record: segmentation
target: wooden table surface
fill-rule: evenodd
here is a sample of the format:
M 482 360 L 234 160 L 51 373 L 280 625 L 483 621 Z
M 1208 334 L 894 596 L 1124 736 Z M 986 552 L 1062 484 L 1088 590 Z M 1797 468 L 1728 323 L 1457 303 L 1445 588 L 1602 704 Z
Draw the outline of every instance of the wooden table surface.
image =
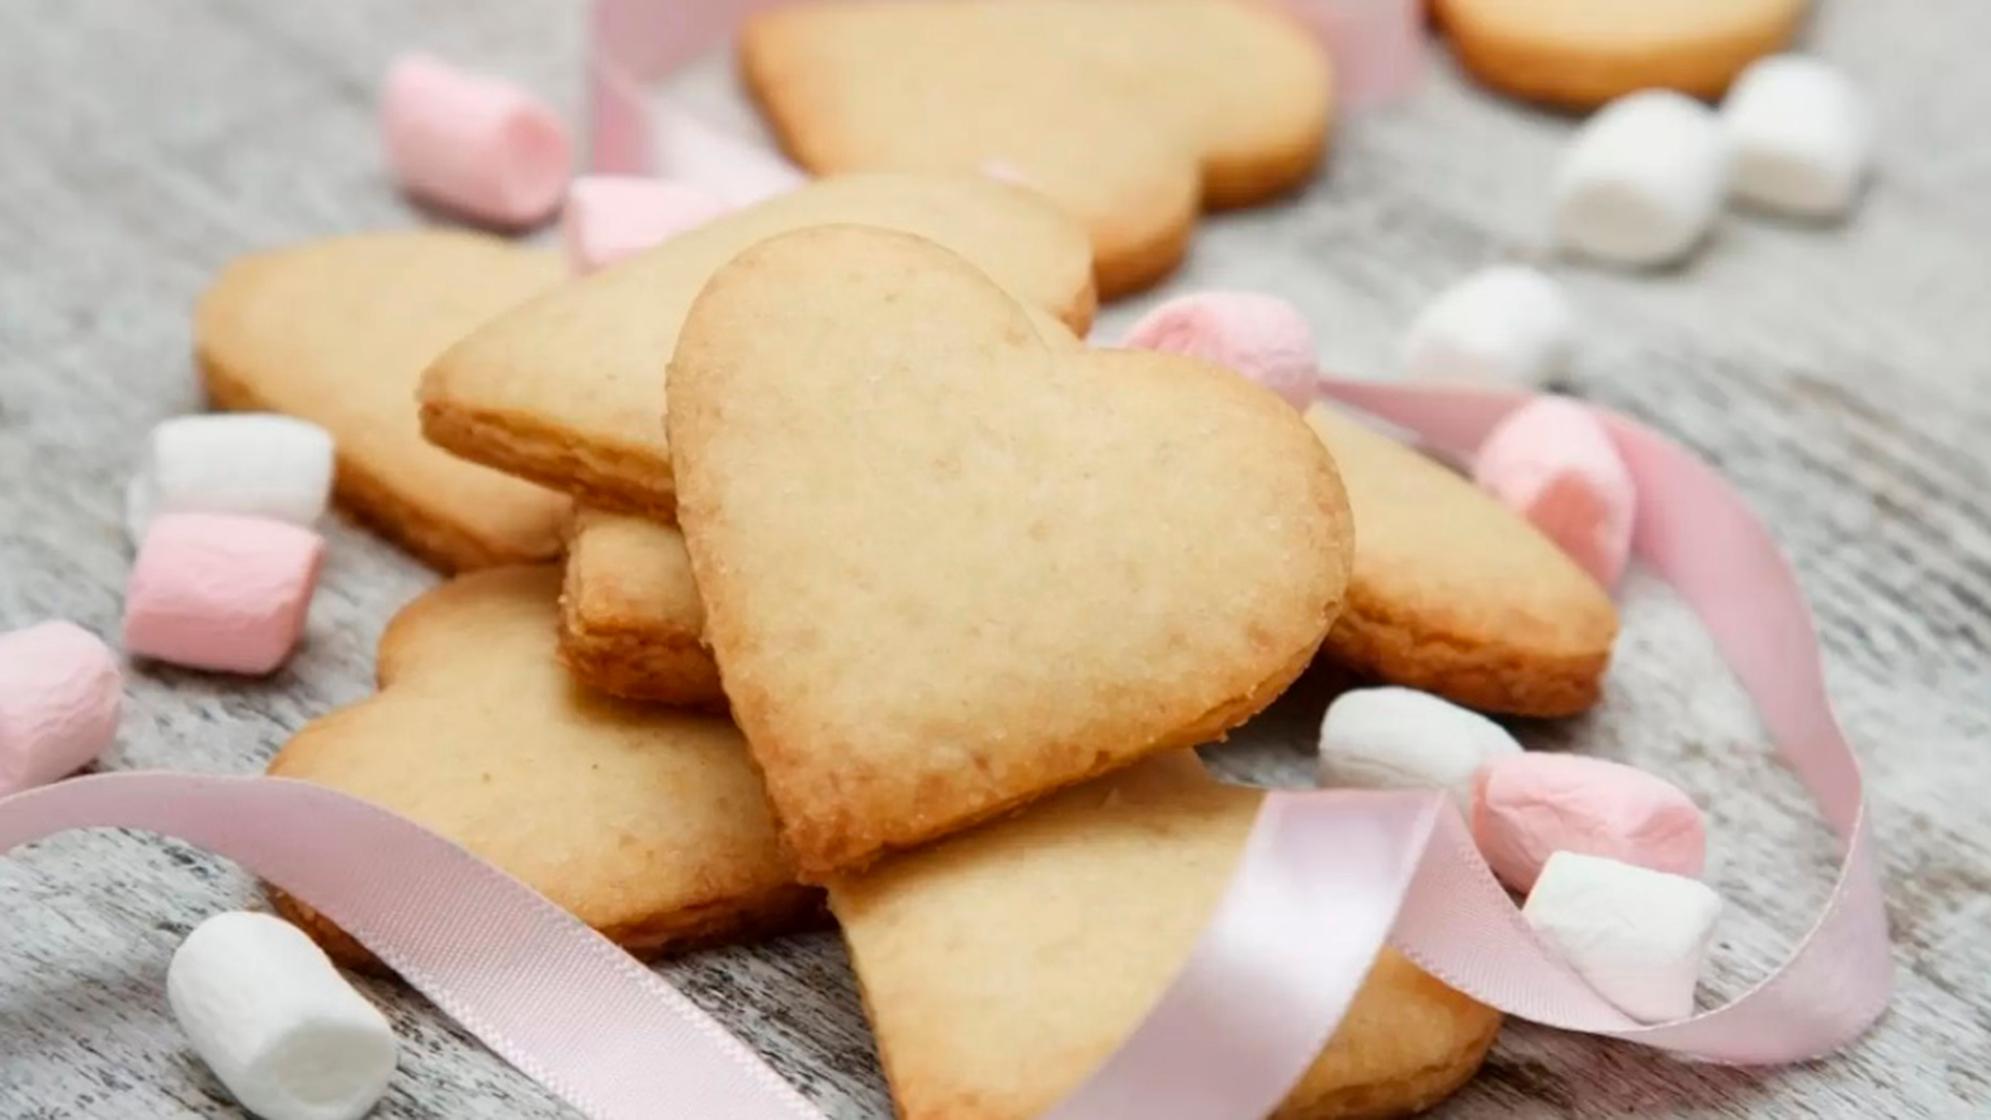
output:
M 1777 529 L 1817 606 L 1838 706 L 1867 763 L 1889 888 L 1900 987 L 1888 1018 L 1839 1057 L 1766 1073 L 1679 1064 L 1640 1050 L 1512 1023 L 1481 1074 L 1442 1116 L 1948 1117 L 1991 1114 L 1991 814 L 1991 499 L 1991 77 L 1991 7 L 1980 0 L 1835 1 L 1816 17 L 1806 39 L 1870 90 L 1881 120 L 1878 183 L 1849 226 L 1821 229 L 1731 212 L 1704 253 L 1672 273 L 1634 276 L 1553 263 L 1580 308 L 1583 338 L 1568 387 L 1672 432 L 1717 462 Z M 571 111 L 579 101 L 580 11 L 570 3 L 14 0 L 0 9 L 0 629 L 58 616 L 114 636 L 129 553 L 120 525 L 122 485 L 147 427 L 202 404 L 189 363 L 189 308 L 231 255 L 296 239 L 421 221 L 382 180 L 371 109 L 375 82 L 394 50 L 415 45 L 520 78 Z M 1571 122 L 1472 89 L 1445 60 L 1412 104 L 1344 121 L 1326 174 L 1294 203 L 1211 220 L 1173 290 L 1219 285 L 1277 291 L 1308 310 L 1332 369 L 1386 373 L 1407 317 L 1436 289 L 1488 260 L 1542 258 L 1545 182 Z M 150 836 L 73 833 L 0 862 L 0 1118 L 237 1116 L 225 1093 L 191 1054 L 164 1005 L 163 970 L 178 939 L 206 914 L 262 903 L 256 885 L 233 866 Z M 1791 779 L 1769 760 L 1748 708 L 1694 622 L 1660 585 L 1635 575 L 1606 703 L 1587 719 L 1518 728 L 1528 742 L 1636 761 L 1676 779 L 1709 806 L 1725 915 L 1708 991 L 1731 995 L 1773 963 L 1825 894 L 1834 850 Z M 301 722 L 368 692 L 372 645 L 390 613 L 434 578 L 390 547 L 341 521 L 302 652 L 278 675 L 252 684 L 150 667 L 131 671 L 121 738 L 103 766 L 253 773 Z M 844 956 L 831 933 L 704 953 L 662 968 L 838 1118 L 883 1115 L 886 1101 Z M 554 1117 L 564 1109 L 405 990 L 373 983 L 406 1044 L 382 1117 Z M 1210 758 L 1235 777 L 1302 785 L 1327 684 L 1314 676 Z M 1143 300 L 1109 309 L 1102 335 L 1111 338 Z

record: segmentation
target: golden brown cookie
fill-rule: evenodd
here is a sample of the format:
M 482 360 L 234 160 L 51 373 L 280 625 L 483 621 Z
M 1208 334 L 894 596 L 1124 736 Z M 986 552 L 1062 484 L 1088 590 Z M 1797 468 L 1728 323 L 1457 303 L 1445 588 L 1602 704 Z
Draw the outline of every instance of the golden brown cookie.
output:
M 678 529 L 648 517 L 584 509 L 574 519 L 562 599 L 561 656 L 580 679 L 591 686 L 614 696 L 694 706 L 724 704 L 717 669 L 702 642 L 703 613 Z M 1041 314 L 1037 316 L 1040 332 L 1051 344 L 1074 349 L 1082 345 L 1075 336 Z
M 703 642 L 704 615 L 681 532 L 674 526 L 635 516 L 584 510 L 577 512 L 561 596 L 560 657 L 582 682 L 609 695 L 688 706 L 724 705 L 717 667 Z
M 575 517 L 562 597 L 561 656 L 585 683 L 614 696 L 695 706 L 723 704 L 716 666 L 702 643 L 703 613 L 677 528 L 642 516 L 587 509 Z M 1082 344 L 1058 321 L 1037 313 L 1039 330 L 1051 344 L 1077 349 Z M 1061 313 L 1071 318 L 1074 308 L 1065 303 Z M 1083 268 L 1070 274 L 1084 284 Z
M 453 342 L 494 316 L 557 284 L 564 272 L 557 255 L 517 249 L 501 239 L 468 233 L 411 231 L 330 238 L 239 258 L 225 269 L 198 304 L 194 325 L 198 364 L 210 398 L 222 408 L 277 411 L 327 427 L 337 443 L 336 497 L 342 507 L 438 568 L 457 570 L 551 558 L 559 553 L 561 528 L 569 503 L 563 496 L 450 456 L 423 441 L 412 395 L 426 365 Z
M 1643 88 L 1668 88 L 1703 97 L 1718 97 L 1746 65 L 1789 44 L 1805 12 L 1808 0 L 1435 0 L 1436 11 L 1462 64 L 1481 82 L 1516 96 L 1574 108 L 1590 108 Z
M 312 781 L 361 797 L 423 824 L 516 876 L 612 939 L 639 954 L 802 920 L 817 906 L 817 893 L 795 885 L 743 740 L 727 719 L 601 698 L 574 682 L 554 656 L 558 568 L 539 566 L 494 569 L 459 578 L 418 598 L 396 616 L 380 642 L 379 695 L 311 722 L 270 763 L 271 775 Z M 349 960 L 357 945 L 345 937 L 321 937 Z M 292 906 L 315 932 L 326 934 L 325 922 Z
M 1018 303 L 960 256 L 910 235 L 845 225 L 804 230 L 761 242 L 716 274 L 688 315 L 671 368 L 669 429 L 680 489 L 680 517 L 706 613 L 706 634 L 805 880 L 863 864 L 886 849 L 920 843 L 1153 752 L 1216 738 L 1272 700 L 1303 668 L 1339 610 L 1350 554 L 1348 507 L 1328 455 L 1290 406 L 1229 371 L 1170 354 L 1076 349 L 1060 327 L 1048 341 Z
M 1597 701 L 1617 630 L 1616 609 L 1605 591 L 1539 531 L 1460 475 L 1322 404 L 1307 412 L 1307 420 L 1333 454 L 1354 514 L 1356 548 L 1345 608 L 1325 643 L 1327 655 L 1368 676 L 1433 692 L 1476 709 L 1533 716 L 1563 716 L 1582 711 Z
M 1083 230 L 1035 194 L 984 178 L 969 176 L 862 175 L 821 181 L 677 236 L 658 248 L 572 283 L 503 317 L 449 350 L 429 369 L 421 390 L 423 428 L 431 440 L 469 458 L 562 489 L 598 508 L 671 517 L 674 489 L 663 426 L 664 376 L 684 314 L 710 275 L 740 251 L 768 236 L 830 222 L 855 222 L 916 233 L 948 246 L 979 263 L 1011 293 L 1083 333 L 1094 309 L 1089 250 Z
M 1039 1115 L 1083 1081 L 1131 1033 L 1179 970 L 1228 881 L 1252 824 L 1262 794 L 1213 782 L 1190 752 L 1160 756 L 1037 804 L 1023 814 L 884 861 L 870 872 L 833 881 L 830 902 L 843 930 L 900 1118 L 904 1120 L 1026 1120 Z M 1395 1116 L 1429 1107 L 1474 1073 L 1499 1028 L 1499 1014 L 1446 987 L 1386 948 L 1361 989 L 1343 1025 L 1273 1116 L 1286 1120 Z
M 1238 0 L 970 0 L 938 5 L 919 0 L 843 0 L 779 8 L 754 16 L 741 34 L 740 57 L 749 86 L 790 153 L 815 173 L 869 170 L 981 172 L 1006 176 L 1039 189 L 1079 218 L 1091 233 L 1100 291 L 1108 297 L 1145 287 L 1172 271 L 1183 255 L 1199 208 L 1247 205 L 1288 190 L 1309 176 L 1327 143 L 1332 87 L 1326 55 L 1302 27 L 1270 5 Z

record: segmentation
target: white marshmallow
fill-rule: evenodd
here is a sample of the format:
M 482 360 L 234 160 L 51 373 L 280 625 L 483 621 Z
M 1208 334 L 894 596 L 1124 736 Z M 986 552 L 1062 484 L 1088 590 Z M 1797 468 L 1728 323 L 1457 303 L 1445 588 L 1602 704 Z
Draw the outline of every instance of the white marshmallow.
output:
M 1559 286 L 1543 272 L 1525 266 L 1503 265 L 1486 268 L 1451 286 L 1427 304 L 1410 326 L 1402 347 L 1403 371 L 1409 378 L 1531 386 L 1538 386 L 1560 372 L 1569 359 L 1575 318 Z
M 1451 793 L 1463 811 L 1470 811 L 1473 777 L 1483 764 L 1497 757 L 1521 752 L 1521 746 L 1501 727 L 1490 719 L 1426 693 L 1407 688 L 1383 687 L 1345 692 L 1331 703 L 1323 720 L 1319 743 L 1318 779 L 1321 786 L 1385 789 L 1444 789 Z
M 1523 916 L 1539 935 L 1605 998 L 1635 1020 L 1651 1023 L 1682 1019 L 1694 1011 L 1694 993 L 1722 903 L 1718 893 L 1697 880 L 1569 850 L 1551 854 L 1522 908 Z
M 1722 132 L 1711 109 L 1676 91 L 1646 90 L 1617 99 L 1590 118 L 1576 134 L 1562 160 L 1553 189 L 1555 237 L 1562 246 L 1602 261 L 1634 265 L 1657 265 L 1683 257 L 1700 240 L 1715 218 L 1727 184 L 1727 158 Z
M 1856 197 L 1868 164 L 1872 141 L 1871 111 L 1864 97 L 1842 73 L 1818 60 L 1792 54 L 1760 59 L 1743 72 L 1722 104 L 1721 117 L 1733 167 L 1731 191 L 1737 198 L 1770 209 L 1815 217 L 1844 215 Z
M 358 1120 L 384 1095 L 396 1063 L 396 1040 L 384 1015 L 345 981 L 310 937 L 288 923 L 265 914 L 234 912 L 213 916 L 194 930 L 175 953 L 167 975 L 169 1003 L 195 1050 L 242 1105 L 264 1120 Z
M 324 514 L 334 475 L 334 444 L 329 432 L 313 423 L 268 412 L 182 416 L 157 425 L 149 438 L 145 461 L 127 489 L 126 524 L 133 543 L 141 543 L 153 517 L 172 513 L 228 514 L 265 517 L 310 527 Z

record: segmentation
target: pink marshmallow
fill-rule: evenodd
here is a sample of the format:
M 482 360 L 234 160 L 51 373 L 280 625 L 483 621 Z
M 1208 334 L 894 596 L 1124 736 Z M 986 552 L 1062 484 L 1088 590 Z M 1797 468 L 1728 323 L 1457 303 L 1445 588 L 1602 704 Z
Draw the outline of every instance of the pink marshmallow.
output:
M 511 82 L 458 70 L 428 55 L 404 54 L 389 69 L 381 98 L 380 117 L 389 164 L 400 183 L 412 196 L 504 228 L 531 225 L 547 217 L 562 199 L 572 165 L 571 146 L 563 123 L 544 103 Z
M 1552 853 L 1564 851 L 1610 859 L 1676 875 L 1698 878 L 1704 867 L 1707 846 L 1702 813 L 1686 794 L 1662 779 L 1630 766 L 1581 756 L 1526 752 L 1497 758 L 1483 767 L 1475 777 L 1471 821 L 1473 834 L 1489 864 L 1504 883 L 1518 891 L 1530 891 Z
M 70 622 L 51 621 L 0 635 L 0 796 L 47 783 L 80 769 L 98 756 L 116 736 L 122 695 L 122 680 L 115 655 L 100 639 Z
M 681 232 L 695 227 L 731 209 L 723 200 L 695 186 L 659 179 L 628 176 L 589 176 L 573 181 L 562 216 L 563 237 L 572 269 L 578 274 L 586 274 L 652 247 Z
M 169 514 L 155 519 L 140 549 L 127 588 L 123 641 L 132 654 L 197 668 L 256 675 L 268 673 L 283 663 L 301 634 L 324 552 L 324 540 L 309 530 L 269 519 L 199 514 Z
M 1636 492 L 1628 469 L 1604 427 L 1587 408 L 1566 398 L 1544 397 L 1515 411 L 1503 420 L 1481 446 L 1474 468 L 1475 482 L 1524 516 L 1607 589 L 1616 585 L 1628 561 L 1636 513 Z
M 1240 292 L 1207 292 L 1176 297 L 1153 308 L 1131 328 L 1122 345 L 1187 355 L 1225 366 L 1279 395 L 1297 408 L 1305 408 L 1314 399 L 1318 377 L 1315 337 L 1302 314 L 1289 302 L 1269 295 Z

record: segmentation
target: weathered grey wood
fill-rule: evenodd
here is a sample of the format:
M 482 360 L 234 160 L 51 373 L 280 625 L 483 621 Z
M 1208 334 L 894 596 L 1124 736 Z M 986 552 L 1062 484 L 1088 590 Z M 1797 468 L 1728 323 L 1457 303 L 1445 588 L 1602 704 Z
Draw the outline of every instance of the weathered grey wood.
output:
M 1817 607 L 1841 712 L 1867 758 L 1889 879 L 1901 991 L 1881 1029 L 1838 1058 L 1765 1074 L 1696 1067 L 1516 1023 L 1447 1116 L 1954 1117 L 1991 1110 L 1991 828 L 1981 806 L 1991 782 L 1991 504 L 1991 266 L 1991 145 L 1983 133 L 1991 7 L 1974 0 L 1885 4 L 1835 0 L 1816 19 L 1809 42 L 1864 81 L 1883 118 L 1880 181 L 1852 226 L 1825 230 L 1731 214 L 1711 248 L 1679 272 L 1642 277 L 1557 266 L 1584 311 L 1585 339 L 1570 385 L 1672 432 L 1715 459 L 1754 499 L 1788 545 Z M 567 3 L 17 0 L 0 6 L 0 533 L 0 629 L 56 615 L 114 634 L 128 553 L 119 528 L 120 491 L 135 442 L 152 422 L 199 405 L 188 362 L 188 309 L 203 283 L 232 254 L 308 236 L 419 220 L 381 180 L 370 92 L 391 51 L 412 44 L 518 76 L 571 108 L 578 102 L 579 8 Z M 1387 371 L 1398 331 L 1421 299 L 1473 265 L 1539 254 L 1544 179 L 1571 122 L 1484 95 L 1442 66 L 1419 101 L 1343 124 L 1329 173 L 1296 204 L 1213 219 L 1174 290 L 1216 285 L 1276 290 L 1309 310 L 1334 369 Z M 162 970 L 176 939 L 208 912 L 260 902 L 254 884 L 234 867 L 153 838 L 101 833 L 52 840 L 0 865 L 0 1116 L 47 1118 L 236 1116 L 235 1109 L 186 1048 L 163 1004 Z M 1635 578 L 1607 704 L 1583 721 L 1522 729 L 1531 743 L 1635 760 L 1677 778 L 1711 807 L 1720 861 L 1715 881 L 1730 901 L 1711 989 L 1729 995 L 1760 973 L 1825 893 L 1832 849 L 1790 779 L 1766 758 L 1749 710 L 1695 625 L 1659 585 Z M 104 765 L 252 772 L 300 722 L 367 691 L 373 642 L 388 615 L 433 577 L 365 533 L 340 524 L 303 652 L 271 681 L 248 685 L 164 670 L 133 671 L 121 742 Z M 707 953 L 664 968 L 840 1118 L 882 1114 L 884 1098 L 846 964 L 832 934 Z M 408 1045 L 384 1118 L 564 1116 L 547 1095 L 404 991 L 373 984 Z M 1327 684 L 1315 676 L 1211 758 L 1234 776 L 1300 785 Z M 1108 311 L 1109 335 L 1139 304 Z

